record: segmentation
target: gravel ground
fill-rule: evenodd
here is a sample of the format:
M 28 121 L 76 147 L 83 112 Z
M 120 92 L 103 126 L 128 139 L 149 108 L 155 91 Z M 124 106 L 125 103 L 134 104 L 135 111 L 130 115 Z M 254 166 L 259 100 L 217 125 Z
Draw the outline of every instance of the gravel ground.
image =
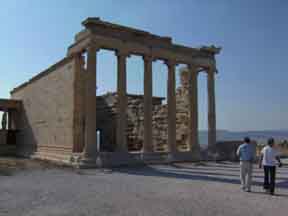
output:
M 261 186 L 263 175 L 262 170 L 254 169 L 254 186 L 251 193 L 240 191 L 238 175 L 239 169 L 237 163 L 226 163 L 213 163 L 197 164 L 183 163 L 170 166 L 166 165 L 132 168 L 122 168 L 111 170 L 75 170 L 64 168 L 57 168 L 51 167 L 43 169 L 36 167 L 23 169 L 6 176 L 0 175 L 0 215 L 23 216 L 46 216 L 65 215 L 70 216 L 99 215 L 121 215 L 142 216 L 146 215 L 165 216 L 173 215 L 230 216 L 238 215 L 245 216 L 268 215 L 287 216 L 288 212 L 288 166 L 278 169 L 277 189 L 275 197 L 263 193 Z

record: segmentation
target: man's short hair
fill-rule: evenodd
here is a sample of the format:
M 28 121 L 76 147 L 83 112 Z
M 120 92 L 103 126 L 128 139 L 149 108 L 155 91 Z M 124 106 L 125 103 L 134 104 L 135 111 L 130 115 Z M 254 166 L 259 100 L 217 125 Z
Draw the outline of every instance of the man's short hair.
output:
M 269 144 L 267 145 L 271 145 L 270 146 L 274 144 L 274 138 L 269 138 L 267 142 Z
M 250 138 L 249 137 L 245 137 L 244 140 L 245 143 L 250 143 Z

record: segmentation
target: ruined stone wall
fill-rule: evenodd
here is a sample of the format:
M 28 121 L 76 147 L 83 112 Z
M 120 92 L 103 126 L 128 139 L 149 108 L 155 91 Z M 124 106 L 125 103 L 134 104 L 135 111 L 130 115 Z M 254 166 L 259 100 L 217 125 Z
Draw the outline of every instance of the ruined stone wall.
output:
M 112 151 L 115 149 L 116 137 L 116 123 L 117 111 L 116 107 L 117 103 L 117 93 L 109 93 L 98 97 L 97 98 L 97 126 L 100 131 L 101 129 L 101 150 L 106 151 Z M 127 131 L 126 129 L 128 149 L 131 151 L 138 151 L 142 148 L 144 136 L 144 95 L 128 95 L 127 122 Z M 189 149 L 188 140 L 189 106 L 188 93 L 188 83 L 187 81 L 188 77 L 183 74 L 181 76 L 181 85 L 177 88 L 176 93 L 176 143 L 179 151 L 185 151 Z M 167 115 L 167 104 L 162 104 L 164 98 L 157 97 L 153 97 L 152 126 L 153 146 L 155 152 L 167 151 L 167 140 L 168 136 L 167 132 L 168 128 Z
M 17 137 L 19 149 L 21 155 L 30 155 L 36 151 L 39 152 L 47 152 L 63 154 L 64 155 L 72 151 L 73 145 L 73 129 L 74 95 L 74 83 L 75 59 L 70 57 L 71 58 L 65 58 L 48 69 L 22 85 L 11 92 L 11 97 L 14 99 L 22 100 L 23 105 L 17 127 L 19 130 Z
M 101 131 L 101 151 L 114 151 L 116 147 L 115 145 L 116 141 L 117 105 L 117 93 L 109 93 L 97 97 L 97 129 Z M 128 100 L 127 119 L 127 128 L 126 132 L 127 136 L 128 149 L 131 151 L 139 151 L 142 147 L 143 143 L 144 131 L 144 99 L 143 95 L 132 95 L 127 95 Z M 161 101 L 164 99 L 159 97 L 154 97 L 152 101 L 153 107 L 161 106 Z
M 188 85 L 182 85 L 185 83 L 181 83 L 181 86 L 176 89 L 176 146 L 179 151 L 185 151 L 189 150 L 188 136 L 189 130 L 188 132 L 189 117 L 190 113 L 189 112 Z M 168 117 L 167 107 L 167 103 L 162 105 L 158 105 L 153 107 L 152 125 L 153 127 L 153 143 L 155 151 L 167 151 L 167 140 L 168 136 L 167 132 L 168 126 L 167 115 Z

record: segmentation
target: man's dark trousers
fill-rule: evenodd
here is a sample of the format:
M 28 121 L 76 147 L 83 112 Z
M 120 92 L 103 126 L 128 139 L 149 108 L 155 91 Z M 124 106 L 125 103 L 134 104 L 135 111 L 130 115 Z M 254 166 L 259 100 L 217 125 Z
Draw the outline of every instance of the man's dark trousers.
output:
M 270 193 L 273 194 L 274 194 L 275 186 L 276 167 L 277 166 L 264 166 L 264 189 L 269 190 Z

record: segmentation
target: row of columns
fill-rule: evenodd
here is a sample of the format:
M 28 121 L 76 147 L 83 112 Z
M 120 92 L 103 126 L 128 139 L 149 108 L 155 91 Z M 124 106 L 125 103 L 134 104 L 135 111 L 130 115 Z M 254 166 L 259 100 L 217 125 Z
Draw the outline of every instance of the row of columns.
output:
M 96 81 L 96 54 L 99 48 L 92 46 L 87 49 L 87 65 L 85 95 L 86 95 L 85 118 L 86 125 L 85 134 L 85 140 L 84 155 L 88 158 L 92 158 L 96 152 Z M 116 133 L 117 151 L 122 152 L 127 152 L 127 142 L 126 135 L 127 121 L 126 117 L 127 107 L 127 98 L 126 94 L 127 90 L 127 83 L 126 60 L 129 55 L 127 52 L 117 51 L 117 64 L 118 62 L 117 74 L 118 115 Z M 153 56 L 143 56 L 144 64 L 144 135 L 143 152 L 148 153 L 153 152 L 152 137 L 152 68 Z M 165 62 L 168 68 L 167 94 L 168 118 L 168 151 L 171 153 L 177 152 L 176 141 L 176 99 L 175 76 L 175 71 L 176 61 L 169 60 Z M 191 151 L 199 150 L 198 135 L 198 108 L 197 77 L 198 75 L 197 66 L 189 65 L 189 92 L 190 104 L 189 143 Z M 216 141 L 216 128 L 214 71 L 210 70 L 208 74 L 207 84 L 208 88 L 208 147 L 213 147 Z

